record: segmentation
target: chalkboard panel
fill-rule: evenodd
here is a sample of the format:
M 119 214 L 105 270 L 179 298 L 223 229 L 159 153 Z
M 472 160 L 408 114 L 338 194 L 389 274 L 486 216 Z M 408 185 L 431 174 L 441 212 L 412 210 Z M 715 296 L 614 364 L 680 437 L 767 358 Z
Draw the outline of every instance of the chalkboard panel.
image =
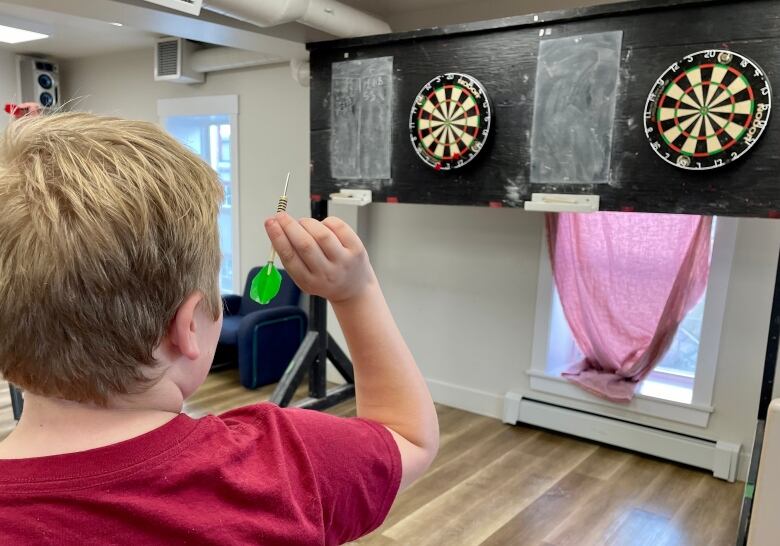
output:
M 331 123 L 332 127 L 331 142 L 331 172 L 334 179 L 389 179 L 391 175 L 392 83 L 392 56 L 373 59 L 348 61 L 334 63 L 331 84 Z
M 332 108 L 331 169 L 333 178 L 356 179 L 362 178 L 361 173 L 359 138 L 360 106 L 360 77 L 339 77 L 333 76 L 332 83 Z
M 531 165 L 530 178 L 532 183 L 608 183 L 616 96 L 620 63 L 622 32 L 613 32 L 544 40 L 540 44 L 537 64 L 531 149 Z
M 545 22 L 550 16 L 523 17 L 517 25 L 502 21 L 476 24 L 471 31 L 469 26 L 312 45 L 311 131 L 312 195 L 326 196 L 344 186 L 373 190 L 374 201 L 520 207 L 532 192 L 599 194 L 603 210 L 645 211 L 766 217 L 780 217 L 780 119 L 771 120 L 762 138 L 746 157 L 725 168 L 704 173 L 683 171 L 667 164 L 656 155 L 644 134 L 643 113 L 648 94 L 668 65 L 693 52 L 711 48 L 731 49 L 754 60 L 764 68 L 775 91 L 780 89 L 780 2 L 757 0 L 738 2 L 685 2 L 679 7 L 666 0 L 626 3 L 626 15 L 612 7 L 577 11 L 573 17 L 557 14 L 554 23 Z M 623 32 L 608 184 L 576 184 L 562 180 L 541 184 L 531 184 L 531 142 L 539 41 L 610 32 Z M 331 91 L 332 63 L 346 59 L 355 60 L 393 56 L 391 178 L 383 181 L 364 179 L 339 180 L 331 176 Z M 469 73 L 483 83 L 493 103 L 493 133 L 487 146 L 468 167 L 445 173 L 436 172 L 423 164 L 412 149 L 408 132 L 409 109 L 419 88 L 434 76 L 448 71 Z

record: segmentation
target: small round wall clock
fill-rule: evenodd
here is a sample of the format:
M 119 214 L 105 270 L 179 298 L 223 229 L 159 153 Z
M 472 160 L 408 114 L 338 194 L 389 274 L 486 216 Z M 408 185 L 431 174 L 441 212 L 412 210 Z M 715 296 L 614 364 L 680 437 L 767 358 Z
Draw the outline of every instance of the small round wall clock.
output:
M 704 170 L 722 167 L 740 158 L 758 141 L 768 122 L 771 106 L 771 88 L 765 73 L 757 64 L 742 55 L 726 50 L 706 50 L 689 55 L 670 66 L 657 81 L 648 98 L 644 114 L 646 135 L 656 153 L 667 162 L 680 168 L 691 170 Z
M 463 167 L 475 158 L 483 148 L 490 133 L 491 117 L 490 103 L 485 90 L 478 80 L 468 75 L 459 73 L 445 73 L 431 80 L 424 86 L 415 99 L 410 116 L 410 135 L 412 144 L 418 156 L 431 167 L 437 170 L 449 170 Z

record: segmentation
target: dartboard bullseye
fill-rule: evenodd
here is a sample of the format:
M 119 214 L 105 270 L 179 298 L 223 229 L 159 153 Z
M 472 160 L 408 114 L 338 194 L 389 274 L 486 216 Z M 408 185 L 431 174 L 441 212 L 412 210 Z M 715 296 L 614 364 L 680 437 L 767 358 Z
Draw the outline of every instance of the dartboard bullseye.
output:
M 752 61 L 734 52 L 723 50 L 707 50 L 691 54 L 673 65 L 658 79 L 648 98 L 644 114 L 646 135 L 657 154 L 669 163 L 683 169 L 698 170 L 718 168 L 734 161 L 747 152 L 759 139 L 769 119 L 771 104 L 771 88 L 763 70 Z
M 489 135 L 491 120 L 490 102 L 484 89 L 477 79 L 467 75 L 456 73 L 447 73 L 433 79 L 425 85 L 415 99 L 410 116 L 410 133 L 412 145 L 420 158 L 436 170 L 448 170 L 462 167 L 474 159 L 483 147 Z

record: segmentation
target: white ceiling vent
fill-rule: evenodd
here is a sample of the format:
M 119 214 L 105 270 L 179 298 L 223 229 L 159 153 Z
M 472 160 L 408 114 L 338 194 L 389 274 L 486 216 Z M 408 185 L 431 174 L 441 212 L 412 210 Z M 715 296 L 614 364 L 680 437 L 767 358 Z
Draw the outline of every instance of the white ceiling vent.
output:
M 191 62 L 191 57 L 194 51 L 194 44 L 182 38 L 169 37 L 159 39 L 156 44 L 155 53 L 155 81 L 165 81 L 175 83 L 202 83 L 205 79 L 205 75 L 192 69 Z
M 147 2 L 163 6 L 175 10 L 187 13 L 193 15 L 199 16 L 202 5 L 202 0 L 146 0 Z

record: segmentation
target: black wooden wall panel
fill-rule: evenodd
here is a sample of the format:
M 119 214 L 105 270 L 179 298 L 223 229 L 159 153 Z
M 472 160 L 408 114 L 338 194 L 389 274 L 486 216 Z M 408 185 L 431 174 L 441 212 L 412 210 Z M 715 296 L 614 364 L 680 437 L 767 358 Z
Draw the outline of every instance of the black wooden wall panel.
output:
M 762 138 L 747 155 L 726 168 L 701 172 L 683 171 L 667 164 L 653 152 L 644 134 L 643 111 L 647 96 L 656 79 L 672 64 L 690 53 L 705 49 L 731 49 L 756 61 L 766 71 L 775 93 L 780 93 L 780 2 L 765 0 L 735 2 L 684 2 L 673 6 L 669 1 L 635 2 L 627 10 L 640 6 L 643 10 L 620 12 L 614 8 L 577 10 L 570 16 L 555 14 L 560 21 L 529 25 L 530 17 L 521 18 L 522 26 L 512 26 L 502 19 L 493 30 L 483 24 L 394 36 L 312 44 L 311 132 L 312 194 L 324 197 L 342 187 L 372 189 L 375 201 L 463 205 L 519 207 L 534 192 L 600 194 L 602 210 L 615 210 L 768 217 L 780 217 L 780 119 L 775 111 Z M 622 29 L 623 33 L 622 59 L 613 138 L 610 184 L 594 185 L 541 185 L 529 183 L 530 148 L 537 52 L 539 40 Z M 330 177 L 330 77 L 332 61 L 394 56 L 394 103 L 392 153 L 392 180 L 335 180 Z M 409 110 L 419 89 L 434 76 L 449 71 L 472 74 L 486 87 L 494 106 L 491 142 L 469 166 L 458 170 L 438 173 L 419 160 L 410 143 L 408 129 Z M 552 29 L 549 37 L 539 38 L 540 27 Z

